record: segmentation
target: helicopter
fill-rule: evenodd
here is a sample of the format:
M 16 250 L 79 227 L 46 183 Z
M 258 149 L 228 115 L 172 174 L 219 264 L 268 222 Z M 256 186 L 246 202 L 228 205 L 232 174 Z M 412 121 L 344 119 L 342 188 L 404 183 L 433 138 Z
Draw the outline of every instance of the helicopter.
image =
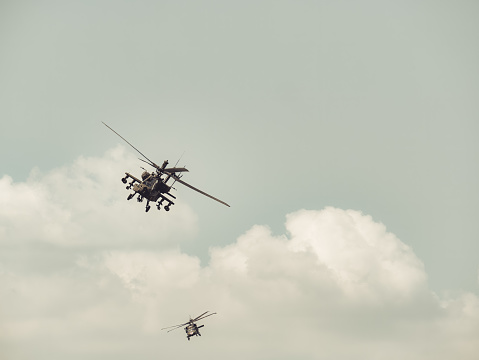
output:
M 206 311 L 206 312 L 191 320 L 191 316 L 189 321 L 185 323 L 164 328 L 160 329 L 162 330 L 171 329 L 166 332 L 169 332 L 175 330 L 186 325 L 185 330 L 189 342 L 191 336 L 201 336 L 200 332 L 199 331 L 200 328 L 204 327 L 204 324 L 199 326 L 195 324 L 196 322 L 205 318 L 213 315 L 217 313 L 211 313 L 207 315 L 206 314 L 210 311 Z
M 151 173 L 144 169 L 140 179 L 125 171 L 125 176 L 121 179 L 124 184 L 128 184 L 126 187 L 127 191 L 131 189 L 134 192 L 128 195 L 127 200 L 131 200 L 138 193 L 137 201 L 142 202 L 146 198 L 146 206 L 145 211 L 147 212 L 151 209 L 150 202 L 156 203 L 157 210 L 161 210 L 162 204 L 165 211 L 169 211 L 171 206 L 174 205 L 173 199 L 177 198 L 170 192 L 174 183 L 177 182 L 186 186 L 226 206 L 231 207 L 227 203 L 210 195 L 187 183 L 180 179 L 183 172 L 189 172 L 185 167 L 168 167 L 168 160 L 164 161 L 161 167 L 149 159 L 135 147 L 118 133 L 105 123 L 102 123 L 117 135 L 140 154 L 145 159 L 138 159 L 157 169 Z M 174 182 L 170 185 L 166 184 L 171 180 Z M 130 183 L 127 179 L 131 179 Z

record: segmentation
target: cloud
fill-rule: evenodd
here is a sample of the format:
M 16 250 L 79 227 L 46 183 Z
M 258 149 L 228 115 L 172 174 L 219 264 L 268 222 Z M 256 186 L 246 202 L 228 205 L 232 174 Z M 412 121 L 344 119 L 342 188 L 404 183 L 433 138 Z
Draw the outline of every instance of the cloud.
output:
M 415 294 L 426 286 L 426 276 L 422 262 L 416 257 L 411 248 L 404 244 L 393 234 L 387 232 L 384 225 L 374 222 L 370 216 L 364 216 L 359 211 L 328 208 L 322 211 L 301 211 L 288 215 L 286 226 L 292 237 L 291 247 L 297 251 L 310 251 L 315 254 L 319 262 L 328 268 L 343 291 L 354 297 L 367 297 L 371 300 L 391 297 L 400 301 Z
M 307 237 L 302 234 L 273 236 L 267 227 L 256 225 L 231 245 L 212 249 L 210 264 L 201 268 L 199 259 L 176 250 L 138 251 L 108 251 L 81 258 L 70 269 L 55 276 L 39 275 L 18 276 L 4 271 L 0 274 L 2 286 L 2 309 L 10 309 L 2 314 L 4 341 L 11 344 L 13 355 L 32 355 L 36 350 L 52 359 L 81 354 L 96 358 L 128 358 L 135 354 L 144 358 L 155 358 L 159 356 L 195 356 L 199 358 L 224 357 L 239 359 L 244 357 L 285 359 L 296 357 L 308 359 L 325 358 L 382 358 L 386 353 L 388 358 L 445 359 L 457 356 L 463 359 L 474 359 L 477 355 L 479 328 L 479 300 L 474 294 L 464 294 L 448 299 L 440 299 L 427 289 L 425 278 L 420 262 L 409 249 L 404 255 L 403 244 L 387 233 L 383 234 L 397 245 L 385 253 L 380 248 L 369 251 L 357 250 L 357 258 L 346 252 L 344 257 L 354 259 L 361 265 L 368 259 L 371 263 L 369 271 L 355 280 L 363 283 L 344 287 L 344 279 L 337 275 L 337 271 L 350 271 L 350 265 L 343 270 L 340 266 L 343 259 L 325 265 L 314 246 L 299 248 L 297 244 L 306 241 L 312 246 L 318 241 L 334 244 L 338 238 L 323 239 Z M 186 348 L 183 330 L 168 334 L 161 331 L 162 327 L 180 323 L 206 310 L 217 311 L 218 315 L 204 321 L 203 339 L 195 339 L 194 347 Z M 300 212 L 289 215 L 287 226 L 319 216 L 336 217 L 332 224 L 341 223 L 350 212 L 329 208 L 319 212 Z M 382 262 L 391 262 L 417 276 L 403 278 L 397 287 L 397 276 L 388 270 L 381 277 L 371 272 L 382 273 Z M 52 344 L 52 338 L 61 346 L 46 348 L 45 344 Z M 355 213 L 363 221 L 372 222 L 371 218 Z
M 171 238 L 176 241 L 193 236 L 197 228 L 197 217 L 187 205 L 180 202 L 174 206 L 175 211 L 168 214 L 168 218 L 159 216 L 153 210 L 145 216 L 143 210 L 144 204 L 138 204 L 133 200 L 127 203 L 126 198 L 128 193 L 120 181 L 125 172 L 138 167 L 137 160 L 132 156 L 126 154 L 122 146 L 109 151 L 101 158 L 79 158 L 71 165 L 43 174 L 37 169 L 33 171 L 26 182 L 16 183 L 7 175 L 0 179 L 0 241 L 5 243 L 22 242 L 29 243 L 36 242 L 52 244 L 64 247 L 99 247 L 123 244 L 148 244 L 156 246 L 163 244 L 172 245 Z
M 81 158 L 72 165 L 46 174 L 36 172 L 24 183 L 16 183 L 7 176 L 0 180 L 1 248 L 21 254 L 34 252 L 40 244 L 47 244 L 51 256 L 33 260 L 44 264 L 68 253 L 67 260 L 60 266 L 45 270 L 41 267 L 18 270 L 5 256 L 5 250 L 0 255 L 0 351 L 10 360 L 27 358 L 46 359 L 117 359 L 175 357 L 254 359 L 355 359 L 359 358 L 376 359 L 476 359 L 479 347 L 479 298 L 473 294 L 438 295 L 429 290 L 424 266 L 411 249 L 381 224 L 361 212 L 328 207 L 322 210 L 302 210 L 286 215 L 286 234 L 273 235 L 268 227 L 256 225 L 228 245 L 210 248 L 209 264 L 202 265 L 198 257 L 183 253 L 177 246 L 178 242 L 194 234 L 197 219 L 188 206 L 178 203 L 165 222 L 156 212 L 154 222 L 134 203 L 127 202 L 119 181 L 126 164 L 136 164 L 121 148 L 115 148 L 100 158 Z M 217 315 L 204 320 L 203 337 L 187 343 L 182 329 L 166 334 L 161 328 L 180 323 L 207 310 L 216 311 Z

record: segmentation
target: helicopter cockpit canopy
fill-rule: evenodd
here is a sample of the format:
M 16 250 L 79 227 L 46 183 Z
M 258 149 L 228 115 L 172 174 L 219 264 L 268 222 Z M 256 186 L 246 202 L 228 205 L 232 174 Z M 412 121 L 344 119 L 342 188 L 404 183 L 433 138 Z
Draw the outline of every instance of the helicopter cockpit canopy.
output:
M 147 171 L 144 171 L 141 176 L 143 181 L 147 179 L 150 175 L 151 174 Z

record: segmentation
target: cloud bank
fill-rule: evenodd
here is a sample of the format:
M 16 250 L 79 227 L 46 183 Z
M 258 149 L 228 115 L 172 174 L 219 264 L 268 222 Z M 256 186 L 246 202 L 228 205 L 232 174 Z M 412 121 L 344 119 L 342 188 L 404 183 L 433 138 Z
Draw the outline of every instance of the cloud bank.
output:
M 137 158 L 124 152 L 124 147 L 120 146 L 109 151 L 102 158 L 79 158 L 72 165 L 43 174 L 36 168 L 25 183 L 16 183 L 8 176 L 3 176 L 0 180 L 0 242 L 10 242 L 13 237 L 16 243 L 20 241 L 26 243 L 36 242 L 52 244 L 64 247 L 93 247 L 114 246 L 133 242 L 137 245 L 150 243 L 161 244 L 169 243 L 172 238 L 176 241 L 193 236 L 197 227 L 197 218 L 190 208 L 183 203 L 175 204 L 175 211 L 168 219 L 155 217 L 155 222 L 152 214 L 144 214 L 144 204 L 134 206 L 126 200 L 128 192 L 119 185 L 125 170 L 139 169 Z
M 285 235 L 273 235 L 267 226 L 256 225 L 226 246 L 210 248 L 209 264 L 202 266 L 198 258 L 181 252 L 176 244 L 194 235 L 197 218 L 188 206 L 179 204 L 168 216 L 168 221 L 156 226 L 142 210 L 125 201 L 125 193 L 117 184 L 126 162 L 132 161 L 120 147 L 107 152 L 102 158 L 82 158 L 70 166 L 43 175 L 36 171 L 25 183 L 16 183 L 6 175 L 0 180 L 0 352 L 5 359 L 117 359 L 178 357 L 245 359 L 405 359 L 476 359 L 479 353 L 479 299 L 475 294 L 464 293 L 446 297 L 435 294 L 428 287 L 426 270 L 411 248 L 387 231 L 386 227 L 360 212 L 329 207 L 321 210 L 300 210 L 287 215 Z M 160 328 L 187 321 L 188 315 L 195 316 L 207 310 L 215 311 L 219 314 L 204 320 L 203 337 L 187 342 L 182 329 L 166 334 Z M 40 271 L 30 263 L 51 261 L 49 257 L 27 255 L 41 244 L 54 252 L 59 249 L 71 259 L 47 271 Z M 12 260 L 28 262 L 21 268 Z

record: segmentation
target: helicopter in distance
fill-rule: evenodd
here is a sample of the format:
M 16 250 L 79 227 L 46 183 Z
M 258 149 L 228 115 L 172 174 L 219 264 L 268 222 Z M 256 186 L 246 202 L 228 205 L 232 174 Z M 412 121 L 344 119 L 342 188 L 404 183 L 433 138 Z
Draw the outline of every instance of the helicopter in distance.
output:
M 191 316 L 189 321 L 185 323 L 164 328 L 160 329 L 162 330 L 171 329 L 166 332 L 168 332 L 173 331 L 186 325 L 185 330 L 189 342 L 191 336 L 201 336 L 200 332 L 199 331 L 200 328 L 204 327 L 204 325 L 199 325 L 201 326 L 196 325 L 196 322 L 205 318 L 209 316 L 215 315 L 217 313 L 211 313 L 207 315 L 206 315 L 209 311 L 206 312 L 191 320 Z
M 185 167 L 168 167 L 168 160 L 164 161 L 161 167 L 149 159 L 135 147 L 104 122 L 102 123 L 117 135 L 141 155 L 145 159 L 138 159 L 157 169 L 151 173 L 144 169 L 140 179 L 125 171 L 126 176 L 121 179 L 125 185 L 130 178 L 131 180 L 125 188 L 134 192 L 128 195 L 127 200 L 131 200 L 138 193 L 137 201 L 141 202 L 146 198 L 146 213 L 151 209 L 150 202 L 156 203 L 156 208 L 160 211 L 162 204 L 165 211 L 170 211 L 170 206 L 174 205 L 173 199 L 177 199 L 170 191 L 175 182 L 182 184 L 226 206 L 231 207 L 227 203 L 212 196 L 187 183 L 180 179 L 183 172 L 189 172 Z M 166 184 L 171 180 L 174 182 L 170 185 Z

